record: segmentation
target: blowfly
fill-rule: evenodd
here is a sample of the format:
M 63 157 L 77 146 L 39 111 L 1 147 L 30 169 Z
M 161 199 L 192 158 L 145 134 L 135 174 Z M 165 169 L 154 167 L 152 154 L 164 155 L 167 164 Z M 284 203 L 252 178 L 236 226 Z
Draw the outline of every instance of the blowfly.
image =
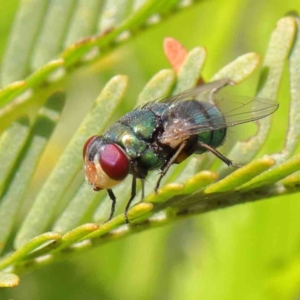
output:
M 93 136 L 88 139 L 83 148 L 83 156 L 85 164 L 85 177 L 95 191 L 106 189 L 112 202 L 111 212 L 108 221 L 113 217 L 116 201 L 112 188 L 123 180 L 128 174 L 132 175 L 131 195 L 124 212 L 125 221 L 129 224 L 128 213 L 130 205 L 136 194 L 136 180 L 141 179 L 143 189 L 144 180 L 150 170 L 161 170 L 155 189 L 157 192 L 161 181 L 171 165 L 180 163 L 192 154 L 200 154 L 209 151 L 229 166 L 237 166 L 216 149 L 222 144 L 226 136 L 227 128 L 233 126 L 263 118 L 275 112 L 278 107 L 278 102 L 265 99 L 235 96 L 225 97 L 216 92 L 223 87 L 233 83 L 227 79 L 221 79 L 164 99 L 150 102 L 140 106 L 122 117 L 103 134 L 99 136 Z

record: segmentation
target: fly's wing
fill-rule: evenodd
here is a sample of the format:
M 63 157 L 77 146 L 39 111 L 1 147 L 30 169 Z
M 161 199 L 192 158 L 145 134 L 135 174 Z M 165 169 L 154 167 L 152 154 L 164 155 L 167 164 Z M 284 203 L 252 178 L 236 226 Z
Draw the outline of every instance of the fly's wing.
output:
M 196 87 L 185 91 L 179 94 L 172 96 L 159 98 L 149 102 L 141 105 L 142 106 L 137 107 L 137 109 L 145 109 L 150 108 L 154 105 L 158 103 L 164 103 L 170 105 L 170 107 L 173 103 L 174 105 L 179 102 L 190 100 L 195 100 L 206 101 L 208 97 L 208 94 L 214 91 L 219 90 L 227 85 L 233 83 L 227 78 L 215 81 L 205 84 Z
M 258 120 L 268 116 L 275 112 L 278 108 L 279 104 L 275 101 L 268 99 L 259 98 L 255 97 L 249 97 L 234 95 L 220 95 L 214 94 L 214 104 L 212 104 L 206 109 L 206 113 L 209 115 L 211 110 L 216 107 L 223 115 L 209 118 L 204 122 L 195 127 L 190 129 L 194 134 L 201 132 L 219 129 L 226 127 L 229 127 L 241 124 Z M 208 124 L 214 123 L 213 128 Z
M 151 109 L 159 105 L 164 104 L 159 113 L 162 119 L 174 120 L 179 120 L 181 125 L 174 130 L 176 126 L 171 122 L 166 122 L 163 135 L 165 139 L 179 138 L 183 139 L 196 134 L 233 126 L 261 119 L 275 112 L 279 106 L 277 102 L 272 100 L 253 97 L 247 97 L 228 94 L 227 95 L 222 92 L 215 92 L 227 85 L 232 83 L 227 79 L 222 79 L 217 81 L 211 82 L 186 91 L 177 95 L 152 101 L 137 108 L 140 109 Z M 201 102 L 206 102 L 205 111 L 201 110 L 195 111 L 192 107 L 193 104 L 191 100 L 195 100 Z M 200 123 L 194 124 L 192 120 L 201 119 Z M 216 115 L 216 107 L 220 114 Z M 192 112 L 190 119 L 187 116 Z M 185 116 L 183 121 L 181 116 Z M 205 118 L 201 117 L 205 114 Z M 198 113 L 199 118 L 196 117 Z
M 204 92 L 197 95 L 197 88 L 183 93 L 171 98 L 170 103 L 167 98 L 164 102 L 170 104 L 164 111 L 161 117 L 169 120 L 165 124 L 163 138 L 166 140 L 176 138 L 184 139 L 192 135 L 237 125 L 261 119 L 275 112 L 279 106 L 277 102 L 272 100 L 253 97 L 248 97 L 233 95 L 224 95 L 217 93 Z M 196 100 L 200 102 L 206 102 L 206 105 L 202 105 L 202 109 L 195 110 L 191 100 Z M 201 120 L 201 122 L 195 123 L 194 120 Z M 216 114 L 216 109 L 220 112 Z M 176 123 L 180 124 L 177 128 Z M 184 115 L 184 120 L 181 119 Z

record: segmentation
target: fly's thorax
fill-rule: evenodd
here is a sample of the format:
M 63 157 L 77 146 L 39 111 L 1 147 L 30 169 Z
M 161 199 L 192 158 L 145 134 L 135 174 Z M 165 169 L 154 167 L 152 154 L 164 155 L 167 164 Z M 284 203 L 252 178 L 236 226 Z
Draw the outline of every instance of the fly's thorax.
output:
M 92 185 L 95 190 L 104 189 L 109 189 L 121 182 L 130 172 L 130 161 L 125 152 L 120 146 L 114 143 L 110 143 L 104 140 L 103 137 L 98 136 L 90 138 L 86 143 L 84 147 L 85 176 L 86 180 Z
M 146 104 L 141 108 L 141 109 L 150 111 L 156 115 L 156 116 L 161 117 L 165 110 L 170 107 L 169 103 L 163 102 L 150 102 Z
M 161 168 L 164 164 L 165 162 L 165 157 L 163 152 L 161 153 L 156 150 L 155 150 L 150 147 L 145 150 L 137 160 L 139 166 L 144 168 L 148 170 L 153 170 Z
M 141 139 L 137 136 L 132 128 L 126 125 L 122 124 L 118 122 L 112 126 L 111 127 L 106 133 L 103 137 L 108 141 L 110 141 L 116 143 L 120 145 L 125 149 L 126 153 L 130 159 L 136 159 L 147 147 L 148 143 Z
M 131 162 L 132 166 L 131 173 L 140 178 L 144 178 L 148 171 L 160 168 L 165 162 L 165 155 L 161 152 L 156 147 L 152 147 L 156 140 L 156 135 L 159 130 L 160 118 L 151 111 L 136 110 L 127 114 L 111 127 L 104 135 L 105 140 L 117 143 L 119 145 L 124 149 Z
M 147 142 L 150 142 L 154 131 L 155 131 L 157 127 L 159 122 L 159 118 L 151 110 L 145 109 L 137 109 L 133 111 L 128 113 L 119 120 L 119 123 L 123 124 L 132 129 L 137 138 Z

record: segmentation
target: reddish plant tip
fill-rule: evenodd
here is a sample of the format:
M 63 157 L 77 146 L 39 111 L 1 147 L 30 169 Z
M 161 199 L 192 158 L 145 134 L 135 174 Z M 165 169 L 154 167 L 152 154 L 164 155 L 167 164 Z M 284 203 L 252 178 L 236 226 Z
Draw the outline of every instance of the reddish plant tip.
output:
M 124 152 L 120 147 L 115 144 L 107 144 L 102 151 L 100 158 L 100 163 L 101 167 L 103 170 L 111 179 L 119 181 L 123 180 L 128 174 L 129 172 L 129 160 Z
M 85 159 L 87 150 L 89 146 L 94 139 L 98 137 L 99 136 L 93 136 L 89 138 L 84 145 L 83 150 L 83 159 Z
M 169 37 L 168 37 L 164 39 L 164 44 L 163 46 L 165 54 L 170 63 L 176 72 L 177 73 L 178 73 L 188 53 L 186 49 L 180 42 L 173 38 Z

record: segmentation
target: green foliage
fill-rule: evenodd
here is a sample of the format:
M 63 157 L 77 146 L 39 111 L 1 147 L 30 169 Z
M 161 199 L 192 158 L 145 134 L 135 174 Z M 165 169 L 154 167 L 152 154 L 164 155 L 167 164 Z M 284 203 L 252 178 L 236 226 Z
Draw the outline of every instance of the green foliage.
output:
M 23 207 L 26 212 L 21 215 L 21 226 L 18 214 L 40 160 L 64 107 L 65 97 L 63 92 L 52 93 L 67 84 L 61 79 L 65 75 L 71 76 L 81 65 L 96 66 L 122 42 L 182 8 L 185 1 L 153 1 L 109 0 L 100 5 L 98 1 L 21 1 L 3 61 L 2 76 L 3 88 L 0 92 L 0 114 L 3 124 L 0 146 L 0 250 L 4 253 L 0 263 L 0 287 L 11 287 L 19 284 L 18 275 L 41 266 L 70 257 L 72 253 L 84 252 L 96 246 L 142 231 L 174 222 L 198 214 L 251 201 L 256 201 L 298 192 L 300 155 L 295 154 L 299 139 L 299 108 L 300 22 L 298 16 L 287 16 L 279 20 L 271 36 L 260 72 L 256 96 L 276 100 L 287 60 L 289 65 L 291 107 L 285 147 L 279 151 L 270 151 L 262 159 L 260 154 L 272 131 L 271 118 L 260 120 L 258 133 L 246 140 L 237 143 L 229 152 L 228 156 L 245 165 L 237 170 L 217 166 L 210 156 L 193 157 L 169 171 L 157 195 L 152 191 L 157 179 L 157 174 L 151 174 L 147 181 L 147 195 L 142 202 L 135 204 L 129 211 L 130 226 L 125 224 L 122 212 L 130 194 L 130 177 L 114 189 L 118 200 L 116 210 L 119 214 L 109 222 L 103 223 L 108 217 L 111 204 L 104 192 L 93 193 L 82 177 L 78 180 L 77 173 L 82 169 L 82 145 L 89 136 L 101 133 L 111 122 L 115 115 L 124 111 L 124 98 L 128 83 L 128 76 L 118 75 L 109 80 L 74 134 L 32 203 Z M 184 58 L 178 70 L 165 69 L 156 73 L 140 92 L 135 105 L 180 92 L 192 87 L 203 80 L 203 67 L 206 60 L 206 49 L 195 46 Z M 289 299 L 297 293 L 299 261 L 297 255 L 292 262 L 263 281 L 262 294 L 267 290 L 281 294 L 281 299 Z M 261 56 L 252 52 L 240 56 L 210 77 L 210 81 L 228 77 L 237 84 L 243 82 L 259 68 Z M 207 299 L 221 299 L 212 290 L 212 281 L 207 283 Z M 224 240 L 218 247 L 225 249 L 227 245 Z M 230 277 L 233 283 L 236 276 L 227 273 Z M 285 284 L 291 276 L 293 279 L 290 284 Z M 207 272 L 213 274 L 213 265 Z M 229 290 L 222 299 L 229 297 Z M 230 280 L 226 286 L 230 291 Z

